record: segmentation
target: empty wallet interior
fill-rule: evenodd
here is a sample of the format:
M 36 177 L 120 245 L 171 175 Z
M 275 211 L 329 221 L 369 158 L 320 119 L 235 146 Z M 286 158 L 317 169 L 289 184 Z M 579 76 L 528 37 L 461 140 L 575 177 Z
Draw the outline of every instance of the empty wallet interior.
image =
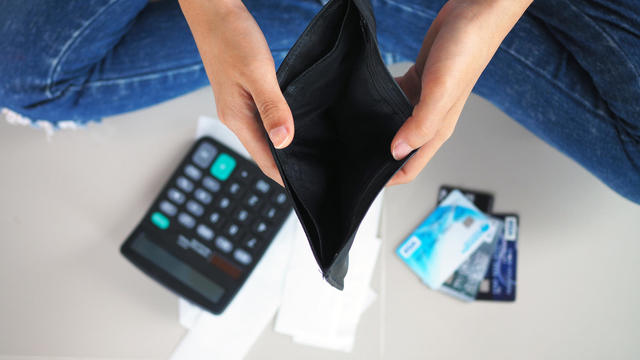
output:
M 411 105 L 386 68 L 380 56 L 375 35 L 375 27 L 372 9 L 368 0 L 331 0 L 315 17 L 289 52 L 278 71 L 278 81 L 293 114 L 295 130 L 294 139 L 288 147 L 279 150 L 270 145 L 279 170 L 309 241 L 313 253 L 326 280 L 336 288 L 342 289 L 348 265 L 348 253 L 359 225 L 372 202 L 390 178 L 405 162 L 392 159 L 390 145 L 394 135 L 412 111 Z

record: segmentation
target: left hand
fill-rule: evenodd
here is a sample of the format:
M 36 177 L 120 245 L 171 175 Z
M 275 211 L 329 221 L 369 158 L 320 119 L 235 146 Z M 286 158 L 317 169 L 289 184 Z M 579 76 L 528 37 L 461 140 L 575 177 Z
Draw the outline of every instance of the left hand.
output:
M 391 152 L 395 159 L 402 159 L 415 149 L 420 149 L 393 177 L 387 185 L 406 183 L 413 180 L 441 146 L 452 134 L 462 109 L 476 82 L 503 40 L 533 0 L 449 0 L 442 8 L 426 34 L 416 62 L 405 75 L 396 79 L 408 98 L 415 106 L 412 114 L 396 134 L 391 144 Z

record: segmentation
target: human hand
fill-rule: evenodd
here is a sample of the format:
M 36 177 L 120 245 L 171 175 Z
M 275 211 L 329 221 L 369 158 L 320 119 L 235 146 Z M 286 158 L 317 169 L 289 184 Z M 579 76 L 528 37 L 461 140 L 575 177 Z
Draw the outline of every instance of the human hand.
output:
M 413 180 L 441 146 L 452 134 L 463 107 L 474 85 L 505 37 L 533 0 L 449 0 L 442 8 L 426 34 L 415 64 L 403 76 L 396 79 L 398 83 L 409 99 L 415 106 L 412 114 L 396 134 L 391 144 L 391 151 L 394 158 L 398 160 L 404 158 L 412 151 L 419 148 L 416 154 L 393 176 L 388 185 L 407 183 Z
M 273 58 L 263 34 L 255 20 L 240 0 L 180 0 L 180 4 L 194 37 L 215 96 L 218 115 L 221 121 L 236 134 L 263 172 L 278 183 L 283 184 L 263 131 L 264 126 L 275 148 L 284 148 L 291 143 L 294 133 L 293 117 L 278 85 Z

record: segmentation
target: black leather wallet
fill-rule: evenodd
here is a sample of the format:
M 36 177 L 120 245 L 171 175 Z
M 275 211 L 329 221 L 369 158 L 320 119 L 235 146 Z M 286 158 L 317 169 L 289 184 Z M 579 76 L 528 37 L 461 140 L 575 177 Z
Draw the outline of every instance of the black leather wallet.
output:
M 332 0 L 326 4 L 314 18 L 286 56 L 277 73 L 280 86 L 293 114 L 295 129 L 294 139 L 287 148 L 279 150 L 270 145 L 280 173 L 325 279 L 336 288 L 343 289 L 348 265 L 348 253 L 359 225 L 372 202 L 387 182 L 409 157 L 402 161 L 393 160 L 390 150 L 390 144 L 396 132 L 412 112 L 412 106 L 385 66 L 378 50 L 373 11 L 369 0 Z

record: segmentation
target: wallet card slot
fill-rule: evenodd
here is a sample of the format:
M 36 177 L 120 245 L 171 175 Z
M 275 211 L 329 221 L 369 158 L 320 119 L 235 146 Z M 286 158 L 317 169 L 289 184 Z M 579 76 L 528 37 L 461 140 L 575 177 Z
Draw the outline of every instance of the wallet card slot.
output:
M 298 91 L 303 91 L 306 89 L 300 89 L 299 84 L 305 84 L 307 78 L 318 71 L 318 68 L 322 68 L 324 64 L 334 59 L 339 50 L 344 47 L 345 41 L 345 28 L 348 24 L 348 20 L 351 14 L 351 8 L 352 6 L 350 1 L 346 2 L 346 7 L 340 26 L 337 37 L 329 51 L 318 60 L 312 64 L 299 75 L 293 78 L 284 88 L 283 94 L 290 95 Z M 336 64 L 338 67 L 340 64 Z
M 321 10 L 314 18 L 293 46 L 283 61 L 277 73 L 278 81 L 283 92 L 289 84 L 316 63 L 324 58 L 334 49 L 339 37 L 350 1 L 336 0 L 332 0 L 324 6 Z M 314 46 L 303 46 L 303 44 L 310 41 L 314 42 Z

